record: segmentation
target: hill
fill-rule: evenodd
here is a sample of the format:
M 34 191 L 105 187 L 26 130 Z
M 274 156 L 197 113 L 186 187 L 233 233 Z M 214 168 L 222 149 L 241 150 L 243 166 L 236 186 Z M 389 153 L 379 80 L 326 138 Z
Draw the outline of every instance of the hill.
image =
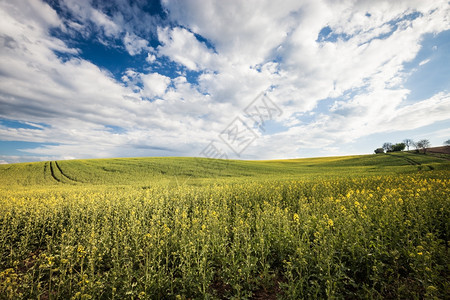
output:
M 449 162 L 439 157 L 408 152 L 397 152 L 387 154 L 332 157 L 280 160 L 256 161 L 230 160 L 221 160 L 202 158 L 167 157 L 147 158 L 125 158 L 55 161 L 0 165 L 0 186 L 69 185 L 91 184 L 116 185 L 144 185 L 156 182 L 165 182 L 195 184 L 200 184 L 219 180 L 266 179 L 285 179 L 346 176 L 373 175 L 383 175 L 395 173 L 406 173 L 418 170 L 444 169 L 449 167 Z

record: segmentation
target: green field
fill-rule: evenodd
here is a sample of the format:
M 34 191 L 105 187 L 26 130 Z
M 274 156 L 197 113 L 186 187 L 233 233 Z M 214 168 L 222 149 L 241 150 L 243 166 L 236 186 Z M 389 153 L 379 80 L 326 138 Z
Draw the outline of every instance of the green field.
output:
M 59 161 L 0 165 L 0 299 L 316 299 L 321 298 L 368 299 L 445 299 L 450 297 L 450 261 L 449 248 L 450 204 L 450 161 L 446 158 L 404 152 L 390 154 L 265 161 L 216 160 L 201 158 L 129 158 Z

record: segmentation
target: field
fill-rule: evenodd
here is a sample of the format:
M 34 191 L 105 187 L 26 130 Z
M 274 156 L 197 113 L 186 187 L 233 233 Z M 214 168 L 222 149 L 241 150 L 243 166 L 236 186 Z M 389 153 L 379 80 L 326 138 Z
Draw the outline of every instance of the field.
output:
M 0 165 L 0 299 L 316 299 L 321 298 L 374 299 L 448 299 L 450 288 L 449 228 L 450 224 L 450 161 L 446 158 L 405 152 L 391 154 L 269 161 L 244 161 L 191 158 L 134 158 L 61 161 Z

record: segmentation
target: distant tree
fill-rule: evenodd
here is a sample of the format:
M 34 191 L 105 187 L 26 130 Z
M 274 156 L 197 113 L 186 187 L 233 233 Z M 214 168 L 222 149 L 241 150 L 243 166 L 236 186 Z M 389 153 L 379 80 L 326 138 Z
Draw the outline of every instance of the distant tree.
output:
M 445 140 L 444 145 L 449 146 L 450 146 L 450 139 L 446 141 Z
M 428 148 L 429 148 L 431 144 L 430 144 L 429 140 L 425 139 L 423 139 L 419 141 L 418 140 L 417 145 L 416 143 L 418 149 L 422 149 L 424 154 L 426 153 L 427 149 Z
M 403 142 L 405 145 L 407 149 L 408 152 L 410 150 L 410 146 L 413 146 L 414 145 L 414 141 L 410 139 L 406 139 L 404 140 L 403 141 Z
M 382 147 L 385 151 L 386 152 L 390 152 L 392 149 L 392 145 L 393 147 L 392 143 L 385 142 L 387 143 L 384 143 Z
M 378 148 L 374 150 L 375 154 L 377 154 L 384 153 L 384 149 L 382 148 Z
M 392 146 L 392 151 L 402 151 L 404 150 L 406 145 L 404 144 L 406 143 L 398 143 Z

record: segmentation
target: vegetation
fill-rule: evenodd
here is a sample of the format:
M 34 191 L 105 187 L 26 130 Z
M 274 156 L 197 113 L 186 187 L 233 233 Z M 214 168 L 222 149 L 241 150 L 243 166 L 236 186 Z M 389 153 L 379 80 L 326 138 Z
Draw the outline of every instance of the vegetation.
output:
M 423 153 L 426 153 L 428 147 L 429 148 L 431 145 L 428 139 L 423 139 L 419 141 L 416 144 L 416 148 L 418 149 L 422 149 Z
M 450 190 L 450 162 L 444 159 L 406 152 L 377 155 L 267 161 L 242 161 L 189 158 L 143 158 L 42 162 L 0 166 L 0 299 L 245 299 L 354 298 L 448 298 L 450 261 L 448 249 L 450 216 L 448 197 Z
M 374 150 L 374 153 L 377 154 L 384 153 L 384 149 L 382 148 L 378 148 Z
M 382 148 L 383 148 L 385 152 L 389 152 L 392 151 L 393 144 L 391 143 L 390 143 L 387 142 L 383 144 Z
M 414 145 L 414 141 L 411 139 L 406 139 L 404 140 L 403 141 L 403 142 L 405 145 L 407 149 L 408 152 L 410 150 L 410 146 L 413 146 Z
M 389 143 L 384 143 L 382 147 L 383 148 L 378 148 L 374 151 L 376 155 L 377 154 L 386 152 L 393 152 L 402 151 L 405 149 L 406 145 L 405 143 L 399 143 L 395 144 Z M 409 150 L 409 147 L 408 148 Z
M 393 144 L 392 150 L 393 152 L 402 151 L 405 149 L 406 145 L 403 143 L 398 143 L 394 145 Z
M 431 144 L 428 139 L 423 139 L 417 142 L 417 143 L 410 139 L 406 139 L 401 143 L 399 143 L 393 144 L 389 142 L 384 143 L 382 147 L 375 150 L 375 154 L 391 152 L 403 151 L 406 147 L 408 152 L 410 150 L 410 146 L 414 146 L 415 148 L 418 153 L 421 149 L 424 154 L 425 154 L 427 150 L 431 145 Z M 445 142 L 444 141 L 444 145 L 450 145 L 450 140 L 449 140 Z

